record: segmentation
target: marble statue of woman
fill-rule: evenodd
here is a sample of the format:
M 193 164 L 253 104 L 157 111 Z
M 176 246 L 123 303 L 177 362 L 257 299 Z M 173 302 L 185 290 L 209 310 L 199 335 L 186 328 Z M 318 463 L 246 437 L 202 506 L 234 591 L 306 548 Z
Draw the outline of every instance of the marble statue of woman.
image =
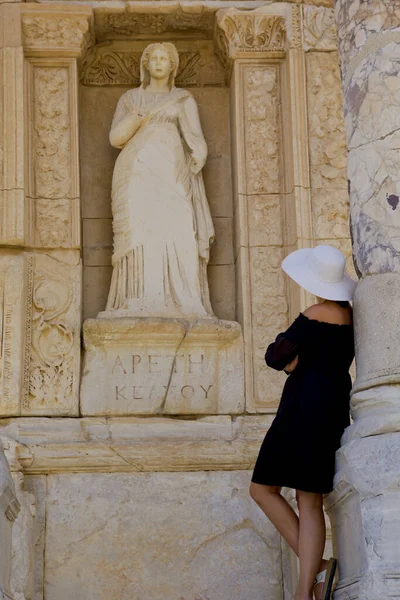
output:
M 158 43 L 147 46 L 141 58 L 141 87 L 124 92 L 118 103 L 110 132 L 111 145 L 122 150 L 116 161 L 112 185 L 112 201 L 114 244 L 112 281 L 106 311 L 108 316 L 154 316 L 179 317 L 212 315 L 207 278 L 207 267 L 214 231 L 201 172 L 207 158 L 207 148 L 202 131 L 196 102 L 189 92 L 174 86 L 180 57 L 174 45 L 169 43 Z

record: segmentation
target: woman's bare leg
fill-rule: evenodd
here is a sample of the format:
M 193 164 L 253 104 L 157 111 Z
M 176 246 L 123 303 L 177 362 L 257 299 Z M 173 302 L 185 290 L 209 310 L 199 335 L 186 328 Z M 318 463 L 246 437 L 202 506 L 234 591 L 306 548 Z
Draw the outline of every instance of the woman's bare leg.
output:
M 323 500 L 321 494 L 297 491 L 296 495 L 299 511 L 299 530 L 298 553 L 300 566 L 300 570 L 298 586 L 296 591 L 295 600 L 313 600 L 313 588 L 315 577 L 321 567 L 326 535 L 325 522 L 323 511 Z
M 296 514 L 287 501 L 280 494 L 282 488 L 275 486 L 267 486 L 254 483 L 251 483 L 250 490 L 250 495 L 269 519 L 291 548 L 298 556 L 299 528 L 299 520 Z

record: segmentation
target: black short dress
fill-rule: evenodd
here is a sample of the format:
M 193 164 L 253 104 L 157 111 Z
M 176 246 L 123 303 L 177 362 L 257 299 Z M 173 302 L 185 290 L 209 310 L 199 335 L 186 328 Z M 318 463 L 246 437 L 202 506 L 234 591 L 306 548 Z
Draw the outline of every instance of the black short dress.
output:
M 353 326 L 327 323 L 309 319 L 301 313 L 287 331 L 278 335 L 275 342 L 268 347 L 265 357 L 268 366 L 281 370 L 298 355 L 298 364 L 286 381 L 277 414 L 263 441 L 256 463 L 252 479 L 256 483 L 266 485 L 288 487 L 304 491 L 324 494 L 332 491 L 335 466 L 335 453 L 340 445 L 340 440 L 345 428 L 349 425 L 349 408 L 351 384 L 349 369 L 354 357 Z

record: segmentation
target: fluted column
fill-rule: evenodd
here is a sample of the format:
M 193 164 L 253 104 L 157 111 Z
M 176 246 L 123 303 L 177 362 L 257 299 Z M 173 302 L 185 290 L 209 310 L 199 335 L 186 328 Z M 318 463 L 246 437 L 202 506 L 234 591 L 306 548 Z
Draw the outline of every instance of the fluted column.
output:
M 396 0 L 336 0 L 336 15 L 341 61 L 348 150 L 348 173 L 351 202 L 351 226 L 355 267 L 360 277 L 354 300 L 357 372 L 352 398 L 353 424 L 345 433 L 337 460 L 336 488 L 328 500 L 335 531 L 340 568 L 340 579 L 335 596 L 336 600 L 353 599 L 372 600 L 400 596 L 400 361 L 399 357 L 400 337 L 400 59 L 400 3 Z

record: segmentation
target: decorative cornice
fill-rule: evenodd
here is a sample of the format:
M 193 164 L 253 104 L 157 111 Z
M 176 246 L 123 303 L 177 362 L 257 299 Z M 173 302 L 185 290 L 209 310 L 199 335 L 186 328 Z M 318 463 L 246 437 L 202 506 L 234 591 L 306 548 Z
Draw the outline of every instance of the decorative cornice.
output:
M 59 8 L 55 5 L 41 4 L 34 7 L 30 4 L 22 8 L 22 22 L 23 42 L 26 54 L 38 56 L 45 54 L 47 56 L 52 55 L 73 56 L 78 57 L 87 51 L 88 47 L 92 45 L 92 9 L 72 6 Z
M 161 11 L 159 7 L 152 7 L 146 12 L 140 12 L 132 7 L 128 10 L 113 10 L 100 8 L 95 11 L 95 20 L 96 36 L 99 41 L 132 39 L 132 36 L 144 36 L 148 39 L 184 38 L 190 36 L 190 38 L 211 38 L 214 21 L 214 15 L 212 11 L 206 11 L 203 6 L 194 10 L 183 10 L 179 4 L 178 8 L 170 9 Z
M 282 16 L 266 14 L 263 8 L 252 11 L 244 11 L 231 8 L 226 10 L 222 10 L 217 13 L 217 22 L 215 34 L 217 49 L 222 59 L 225 64 L 233 59 L 247 56 L 254 53 L 258 56 L 274 55 L 285 52 L 286 40 L 286 32 L 285 21 Z
M 271 415 L 232 418 L 228 416 L 211 416 L 192 420 L 182 419 L 125 417 L 72 419 L 68 418 L 21 418 L 1 421 L 0 426 L 6 435 L 15 439 L 25 451 L 19 458 L 25 474 L 68 472 L 149 472 L 235 470 L 246 470 L 253 467 L 260 444 L 273 419 Z

